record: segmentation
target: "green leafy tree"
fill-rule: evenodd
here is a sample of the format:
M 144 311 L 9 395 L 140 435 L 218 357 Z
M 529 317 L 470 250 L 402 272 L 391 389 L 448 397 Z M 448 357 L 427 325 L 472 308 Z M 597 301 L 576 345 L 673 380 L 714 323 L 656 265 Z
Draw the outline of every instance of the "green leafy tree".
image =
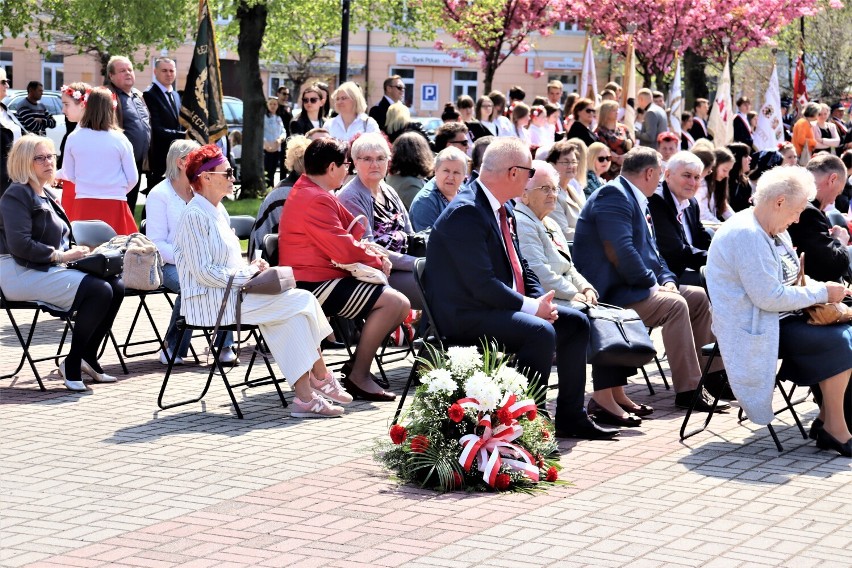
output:
M 145 60 L 133 62 L 142 68 L 149 58 L 152 47 L 172 49 L 183 43 L 194 26 L 198 3 L 194 0 L 159 0 L 155 2 L 128 0 L 17 0 L 0 3 L 0 16 L 4 33 L 14 37 L 25 33 L 41 41 L 41 45 L 56 45 L 69 46 L 81 54 L 90 54 L 99 61 L 104 77 L 107 60 L 113 55 L 124 55 L 132 58 L 139 49 L 145 48 Z

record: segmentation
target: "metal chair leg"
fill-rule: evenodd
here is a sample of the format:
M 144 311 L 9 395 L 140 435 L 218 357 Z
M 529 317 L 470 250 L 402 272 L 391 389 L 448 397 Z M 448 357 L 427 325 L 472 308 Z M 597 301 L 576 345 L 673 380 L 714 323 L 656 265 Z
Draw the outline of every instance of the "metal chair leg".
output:
M 719 399 L 718 393 L 714 398 L 711 410 L 707 414 L 704 423 L 701 427 L 687 433 L 686 430 L 689 420 L 700 397 L 710 368 L 716 355 L 715 349 L 708 358 L 702 373 L 701 377 L 683 421 L 680 430 L 680 440 L 682 441 L 703 431 L 707 428 L 715 412 Z

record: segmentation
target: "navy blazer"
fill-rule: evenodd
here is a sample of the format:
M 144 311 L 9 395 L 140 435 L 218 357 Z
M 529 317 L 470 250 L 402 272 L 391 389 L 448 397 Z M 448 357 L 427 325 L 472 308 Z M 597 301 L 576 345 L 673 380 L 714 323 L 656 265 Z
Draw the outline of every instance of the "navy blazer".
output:
M 576 267 L 597 290 L 602 301 L 621 306 L 641 301 L 649 297 L 652 286 L 678 281 L 657 251 L 655 242 L 648 230 L 646 218 L 626 180 L 620 176 L 593 193 L 580 213 L 575 230 L 573 253 Z
M 495 310 L 520 311 L 523 305 L 523 296 L 513 289 L 513 274 L 497 220 L 486 196 L 479 184 L 473 183 L 462 190 L 437 219 L 428 240 L 424 281 L 428 303 L 443 333 L 451 336 L 464 332 L 459 327 L 464 316 L 475 316 L 476 312 Z M 521 255 L 516 235 L 513 230 L 513 244 L 520 260 L 523 273 L 526 296 L 536 298 L 545 294 L 537 278 Z M 515 226 L 511 205 L 507 204 L 511 228 Z
M 689 200 L 690 204 L 684 211 L 684 216 L 689 227 L 692 240 L 692 245 L 687 241 L 683 226 L 677 219 L 677 209 L 674 197 L 668 187 L 667 183 L 663 182 L 663 195 L 655 194 L 649 198 L 649 208 L 654 224 L 656 240 L 659 251 L 671 271 L 680 278 L 687 268 L 697 271 L 706 264 L 708 251 L 711 239 L 709 234 L 703 227 L 700 220 L 699 204 L 694 197 Z
M 386 123 L 386 117 L 390 103 L 387 98 L 383 95 L 380 101 L 375 105 L 369 109 L 368 115 L 376 121 L 381 131 L 385 133 Z
M 163 176 L 166 169 L 166 159 L 169 147 L 173 141 L 186 138 L 186 132 L 180 124 L 177 116 L 162 90 L 158 85 L 152 83 L 142 94 L 150 115 L 151 135 L 151 144 L 149 150 L 149 166 L 153 174 Z M 176 105 L 180 104 L 175 100 Z

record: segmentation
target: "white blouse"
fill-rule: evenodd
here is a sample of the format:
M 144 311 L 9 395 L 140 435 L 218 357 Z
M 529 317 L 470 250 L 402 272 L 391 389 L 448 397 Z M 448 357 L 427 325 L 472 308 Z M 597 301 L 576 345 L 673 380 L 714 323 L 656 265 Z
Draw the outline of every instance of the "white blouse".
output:
M 351 140 L 356 134 L 378 132 L 380 131 L 379 127 L 375 120 L 367 115 L 365 112 L 356 117 L 351 124 L 347 128 L 344 124 L 342 117 L 338 115 L 326 121 L 325 128 L 330 132 L 331 136 L 339 140 L 347 142 Z

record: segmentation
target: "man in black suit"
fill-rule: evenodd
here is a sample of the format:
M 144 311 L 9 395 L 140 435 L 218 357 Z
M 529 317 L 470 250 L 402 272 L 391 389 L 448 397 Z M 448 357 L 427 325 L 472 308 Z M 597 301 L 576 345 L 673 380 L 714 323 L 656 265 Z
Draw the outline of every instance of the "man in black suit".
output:
M 736 104 L 738 111 L 733 120 L 734 137 L 734 141 L 746 144 L 752 150 L 757 151 L 754 145 L 752 128 L 749 123 L 748 114 L 751 109 L 751 103 L 749 97 L 742 96 L 737 99 Z
M 703 164 L 699 158 L 691 152 L 681 151 L 672 156 L 668 162 L 664 180 L 657 192 L 649 198 L 648 204 L 652 219 L 658 248 L 669 269 L 674 273 L 681 285 L 701 286 L 699 271 L 706 264 L 707 254 L 710 244 L 710 236 L 701 223 L 698 203 L 694 197 L 700 183 Z
M 394 75 L 384 80 L 383 85 L 384 96 L 376 105 L 370 108 L 369 114 L 377 123 L 380 129 L 385 133 L 385 125 L 387 112 L 390 105 L 400 101 L 403 97 L 405 92 L 405 86 L 400 76 Z
M 150 114 L 151 136 L 151 145 L 149 149 L 148 160 L 150 171 L 148 175 L 147 192 L 164 179 L 166 168 L 166 158 L 168 150 L 172 142 L 186 137 L 186 133 L 179 122 L 180 98 L 174 87 L 176 72 L 175 61 L 165 57 L 160 57 L 155 61 L 154 72 L 155 77 L 152 83 L 143 93 L 143 98 Z
M 437 220 L 430 235 L 427 251 L 427 266 L 424 277 L 427 297 L 437 324 L 452 342 L 475 345 L 484 337 L 492 339 L 517 356 L 518 367 L 528 374 L 531 380 L 546 385 L 556 352 L 559 384 L 555 422 L 557 436 L 593 439 L 612 438 L 618 431 L 598 427 L 587 415 L 583 407 L 586 377 L 586 352 L 589 335 L 589 325 L 585 315 L 578 311 L 553 304 L 554 291 L 544 293 L 537 278 L 521 255 L 517 239 L 512 230 L 514 219 L 509 201 L 522 195 L 533 171 L 529 149 L 519 139 L 499 138 L 490 144 L 484 155 L 480 176 L 455 198 Z
M 807 168 L 814 176 L 816 184 L 816 197 L 800 215 L 798 222 L 791 225 L 788 231 L 797 252 L 805 254 L 805 274 L 818 281 L 838 281 L 843 277 L 849 277 L 850 263 L 849 248 L 850 236 L 846 227 L 832 224 L 825 212 L 826 208 L 834 202 L 843 189 L 846 181 L 846 168 L 841 159 L 828 153 L 819 153 L 809 161 Z
M 707 121 L 709 117 L 709 110 L 710 108 L 708 99 L 704 98 L 697 98 L 694 104 L 693 111 L 693 124 L 689 131 L 694 141 L 703 138 L 713 141 L 713 137 L 707 127 Z

